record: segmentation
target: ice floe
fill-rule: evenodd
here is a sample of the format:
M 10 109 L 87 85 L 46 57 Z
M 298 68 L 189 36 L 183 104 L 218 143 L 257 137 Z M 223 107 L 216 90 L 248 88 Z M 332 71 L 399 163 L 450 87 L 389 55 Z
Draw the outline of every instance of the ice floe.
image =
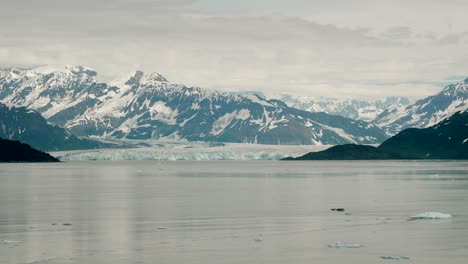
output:
M 410 217 L 411 220 L 416 220 L 433 219 L 448 219 L 453 217 L 451 216 L 453 215 L 444 213 L 436 212 L 427 212 L 419 214 Z
M 9 244 L 16 244 L 21 242 L 19 241 L 7 240 L 3 240 L 4 243 Z
M 349 243 L 339 242 L 335 242 L 337 243 L 329 244 L 328 247 L 331 248 L 360 248 L 364 247 L 363 245 L 354 243 Z
M 263 237 L 264 236 L 260 235 L 253 240 L 258 243 L 263 242 Z

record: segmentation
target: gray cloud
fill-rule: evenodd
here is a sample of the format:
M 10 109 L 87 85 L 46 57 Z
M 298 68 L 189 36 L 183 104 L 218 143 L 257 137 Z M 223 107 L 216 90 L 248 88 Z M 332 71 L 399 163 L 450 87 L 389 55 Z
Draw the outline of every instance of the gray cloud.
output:
M 468 27 L 451 20 L 453 32 L 437 31 L 437 27 L 444 28 L 442 23 L 431 25 L 431 33 L 424 28 L 425 24 L 434 22 L 423 17 L 409 21 L 399 20 L 394 24 L 380 24 L 385 19 L 372 14 L 367 17 L 363 13 L 378 10 L 378 5 L 369 0 L 349 1 L 303 1 L 253 0 L 247 1 L 169 0 L 63 1 L 54 0 L 32 1 L 4 0 L 0 9 L 0 23 L 7 26 L 0 27 L 0 64 L 25 65 L 54 64 L 84 64 L 96 69 L 106 80 L 135 69 L 161 72 L 173 81 L 210 88 L 260 90 L 269 93 L 284 91 L 309 95 L 346 96 L 406 95 L 417 97 L 429 94 L 439 89 L 437 83 L 448 76 L 468 74 L 464 70 L 468 68 L 468 57 L 465 38 Z M 415 11 L 423 5 L 440 11 L 441 7 L 430 1 L 405 7 Z M 388 6 L 387 12 L 397 14 L 403 9 Z M 449 0 L 443 7 L 450 11 L 456 6 Z M 356 16 L 364 21 L 354 19 L 342 20 Z M 389 88 L 388 83 L 396 84 Z
M 443 45 L 455 45 L 460 44 L 462 43 L 466 45 L 468 43 L 463 43 L 464 40 L 468 39 L 468 32 L 460 32 L 462 33 L 448 34 L 446 35 L 441 37 L 438 39 L 434 40 L 436 44 Z
M 413 33 L 411 29 L 409 27 L 405 27 L 399 26 L 401 27 L 394 27 L 390 28 L 383 33 L 383 37 L 386 39 L 397 40 L 407 40 L 412 38 L 413 37 Z

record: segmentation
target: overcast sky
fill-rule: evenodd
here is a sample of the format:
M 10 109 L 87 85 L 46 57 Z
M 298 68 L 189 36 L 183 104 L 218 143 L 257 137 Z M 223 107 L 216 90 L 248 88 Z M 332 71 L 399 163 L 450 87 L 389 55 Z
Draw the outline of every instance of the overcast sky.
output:
M 0 65 L 30 66 L 35 65 L 79 64 L 91 67 L 105 80 L 139 69 L 149 72 L 159 72 L 172 81 L 192 86 L 229 90 L 259 90 L 268 95 L 283 92 L 300 95 L 356 98 L 400 95 L 418 98 L 438 92 L 445 84 L 468 76 L 468 1 L 463 0 L 225 0 L 27 0 L 0 0 Z

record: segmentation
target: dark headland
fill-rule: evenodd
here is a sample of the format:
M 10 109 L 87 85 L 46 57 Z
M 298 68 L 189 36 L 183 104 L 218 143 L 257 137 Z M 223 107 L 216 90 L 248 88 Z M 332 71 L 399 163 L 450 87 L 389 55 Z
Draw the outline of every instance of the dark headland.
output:
M 386 141 L 378 147 L 351 144 L 335 146 L 320 152 L 312 152 L 300 157 L 294 158 L 287 158 L 283 160 L 381 160 L 404 159 L 439 159 L 462 160 L 468 159 L 468 112 L 459 112 L 431 127 L 423 129 L 416 129 L 412 128 L 404 130 Z
M 391 154 L 372 146 L 361 145 L 351 144 L 347 144 L 343 145 L 334 146 L 325 150 L 317 152 L 312 152 L 300 157 L 294 158 L 287 158 L 283 160 L 374 160 L 397 159 L 403 159 L 399 155 Z
M 59 162 L 59 160 L 48 154 L 44 152 L 34 149 L 28 145 L 22 143 L 18 141 L 5 140 L 0 138 L 0 162 Z

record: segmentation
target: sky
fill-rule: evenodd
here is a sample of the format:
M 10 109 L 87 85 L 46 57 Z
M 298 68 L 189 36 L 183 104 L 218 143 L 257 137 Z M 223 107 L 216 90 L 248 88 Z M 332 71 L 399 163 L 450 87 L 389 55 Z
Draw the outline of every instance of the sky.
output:
M 95 69 L 104 82 L 136 70 L 160 73 L 173 82 L 213 89 L 235 91 L 241 90 L 258 91 L 271 96 L 284 93 L 300 96 L 317 96 L 347 98 L 379 98 L 387 96 L 405 96 L 415 99 L 436 93 L 445 85 L 468 77 L 468 24 L 466 20 L 468 1 L 463 0 L 221 0 L 0 0 L 0 66 L 31 67 L 45 65 L 83 65 Z

